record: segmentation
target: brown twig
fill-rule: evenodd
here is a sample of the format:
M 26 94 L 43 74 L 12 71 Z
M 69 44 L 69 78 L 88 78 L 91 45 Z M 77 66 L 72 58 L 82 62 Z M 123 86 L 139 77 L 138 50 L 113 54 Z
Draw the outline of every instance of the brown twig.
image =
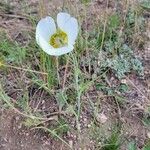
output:
M 47 76 L 48 74 L 49 73 L 37 71 L 29 69 L 27 69 L 23 68 L 10 65 L 4 64 L 0 65 L 2 66 L 10 68 L 24 71 L 29 72 L 40 74 L 45 75 Z
M 28 20 L 28 18 L 24 16 L 20 15 L 8 14 L 1 13 L 0 16 L 5 17 L 13 18 L 24 19 Z
M 145 95 L 133 82 L 126 76 L 126 78 L 137 91 L 148 101 L 149 101 L 149 98 L 146 96 Z

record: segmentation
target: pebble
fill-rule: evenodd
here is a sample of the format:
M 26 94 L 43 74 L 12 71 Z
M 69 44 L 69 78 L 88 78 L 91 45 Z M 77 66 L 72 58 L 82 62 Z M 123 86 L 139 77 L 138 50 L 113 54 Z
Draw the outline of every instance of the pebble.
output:
M 26 133 L 26 136 L 29 136 L 29 133 Z
M 71 139 L 69 142 L 70 147 L 72 148 L 73 146 L 73 141 Z
M 96 117 L 97 121 L 98 121 L 103 124 L 108 120 L 106 119 L 108 119 L 104 113 L 100 113 L 102 114 L 97 115 L 97 119 Z
M 127 84 L 127 80 L 126 79 L 122 79 L 121 82 L 121 83 L 126 84 Z
M 18 129 L 21 129 L 22 128 L 22 124 L 19 124 L 18 127 Z
M 88 124 L 87 127 L 90 128 L 91 126 L 91 124 Z
M 70 131 L 67 131 L 67 134 L 70 138 L 71 134 Z
M 150 132 L 149 133 L 148 131 L 147 136 L 150 140 Z
M 16 116 L 15 120 L 16 119 L 17 122 L 20 118 L 19 116 Z
M 87 118 L 84 118 L 83 121 L 86 122 L 87 120 Z

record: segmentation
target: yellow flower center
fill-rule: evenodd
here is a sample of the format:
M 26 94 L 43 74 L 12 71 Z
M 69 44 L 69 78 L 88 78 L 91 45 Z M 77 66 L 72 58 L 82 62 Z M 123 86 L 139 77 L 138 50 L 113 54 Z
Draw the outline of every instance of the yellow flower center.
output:
M 67 46 L 68 41 L 68 37 L 66 33 L 59 29 L 55 32 L 57 33 L 54 33 L 51 37 L 49 42 L 51 43 L 49 44 L 55 48 L 57 48 L 64 47 L 66 44 Z

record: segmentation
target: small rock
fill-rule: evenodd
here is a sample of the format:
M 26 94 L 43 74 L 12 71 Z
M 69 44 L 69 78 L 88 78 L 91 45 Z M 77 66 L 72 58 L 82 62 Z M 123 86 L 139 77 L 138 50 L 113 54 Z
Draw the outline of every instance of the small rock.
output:
M 21 129 L 22 128 L 22 124 L 19 124 L 18 127 L 18 129 Z
M 26 133 L 26 136 L 29 136 L 29 133 Z
M 73 146 L 73 141 L 71 139 L 69 142 L 70 147 L 72 148 Z
M 70 138 L 71 134 L 68 130 L 67 134 Z
M 148 131 L 147 136 L 150 140 L 150 132 L 149 133 Z
M 85 121 L 83 122 L 87 122 L 87 118 L 82 119 Z
M 91 126 L 91 124 L 88 124 L 87 127 L 90 128 Z
M 79 131 L 81 130 L 81 125 L 78 123 L 76 126 Z
M 121 82 L 121 83 L 126 84 L 127 84 L 127 80 L 126 79 L 122 79 Z
M 106 122 L 108 118 L 106 116 L 104 113 L 102 113 L 98 115 L 97 116 L 96 118 L 98 122 L 102 123 L 102 124 Z
M 17 122 L 20 118 L 19 116 L 16 116 L 15 120 L 16 119 Z

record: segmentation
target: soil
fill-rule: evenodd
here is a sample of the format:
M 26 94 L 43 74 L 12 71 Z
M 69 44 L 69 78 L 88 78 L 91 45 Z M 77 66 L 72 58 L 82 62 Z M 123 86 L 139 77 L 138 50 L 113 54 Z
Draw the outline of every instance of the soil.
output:
M 148 113 L 144 111 L 150 106 L 149 101 L 149 92 L 150 84 L 149 71 L 150 55 L 149 51 L 150 43 L 146 42 L 144 51 L 137 50 L 136 52 L 143 62 L 145 68 L 144 73 L 145 73 L 143 78 L 139 78 L 134 73 L 128 76 L 125 82 L 126 82 L 130 85 L 131 89 L 126 95 L 127 103 L 123 108 L 119 108 L 120 110 L 120 116 L 118 116 L 118 108 L 117 110 L 110 98 L 103 98 L 101 101 L 101 109 L 98 117 L 98 121 L 103 123 L 105 130 L 108 130 L 108 135 L 110 130 L 110 126 L 119 118 L 121 120 L 124 127 L 122 133 L 123 131 L 125 137 L 130 141 L 133 139 L 137 141 L 137 145 L 140 150 L 143 146 L 150 138 L 150 129 L 145 127 L 141 121 L 144 115 Z M 23 117 L 15 112 L 14 110 L 10 110 L 0 107 L 0 150 L 67 150 L 69 149 L 64 143 L 59 140 L 52 137 L 43 131 L 32 128 L 27 128 L 23 123 Z M 40 9 L 39 5 L 40 1 L 36 0 L 32 0 L 28 2 L 17 0 L 9 0 L 9 7 L 11 7 L 8 12 L 8 6 L 4 5 L 0 5 L 0 28 L 6 31 L 7 35 L 11 41 L 16 41 L 23 46 L 28 45 L 31 37 L 28 33 L 30 32 L 34 34 L 35 30 L 27 17 L 30 15 L 33 17 L 40 18 L 39 16 L 44 16 L 47 14 L 54 16 L 57 12 L 61 11 L 63 6 L 63 2 L 59 0 L 53 0 L 50 2 L 46 0 L 46 5 L 43 7 L 47 8 L 47 12 Z M 92 141 L 89 136 L 90 129 L 91 123 L 90 119 L 91 115 L 91 111 L 88 107 L 87 102 L 83 99 L 86 99 L 86 95 L 82 97 L 83 101 L 84 108 L 81 116 L 81 126 L 82 132 L 81 136 L 83 149 L 95 149 L 94 145 L 96 141 Z M 93 18 L 97 20 L 102 16 L 107 4 L 105 0 L 95 0 L 89 4 L 85 11 L 87 12 L 86 25 L 84 24 L 85 20 L 83 20 L 82 28 L 88 30 L 92 29 L 92 23 L 94 22 L 87 21 Z M 19 74 L 17 78 L 22 78 L 26 87 L 30 81 L 24 78 L 21 72 L 16 73 L 12 71 L 9 75 L 5 77 L 6 85 L 5 84 L 6 89 L 5 89 L 12 98 L 16 99 L 21 93 L 13 89 L 16 82 L 16 74 Z M 83 11 L 85 6 L 77 0 L 71 0 L 67 3 L 73 15 L 79 15 L 74 12 L 79 9 L 78 13 L 84 18 L 84 14 Z M 76 133 L 73 132 L 71 133 L 68 132 L 64 137 L 71 146 L 73 144 L 76 149 L 80 149 L 76 141 L 77 141 Z M 46 102 L 46 93 L 45 96 L 44 105 L 40 104 L 43 109 L 49 109 L 51 112 L 59 110 L 55 101 L 50 102 Z M 96 101 L 95 95 L 101 96 L 101 93 L 95 92 L 95 89 L 89 89 L 89 93 L 93 102 Z M 34 88 L 29 85 L 28 90 L 30 90 L 32 102 L 34 101 L 34 95 L 35 93 Z M 108 13 L 110 13 L 115 7 L 114 3 L 110 1 Z M 71 119 L 70 121 L 71 116 L 69 116 L 67 121 L 74 127 L 76 123 Z M 147 29 L 149 34 L 150 22 L 148 19 Z M 126 150 L 126 143 L 123 143 L 122 150 Z M 0 78 L 4 79 L 3 73 L 0 73 Z M 39 98 L 42 94 L 44 93 L 39 93 Z M 0 4 L 3 4 L 3 1 L 0 1 Z M 113 83 L 113 79 L 109 82 Z M 32 104 L 36 106 L 36 103 Z

